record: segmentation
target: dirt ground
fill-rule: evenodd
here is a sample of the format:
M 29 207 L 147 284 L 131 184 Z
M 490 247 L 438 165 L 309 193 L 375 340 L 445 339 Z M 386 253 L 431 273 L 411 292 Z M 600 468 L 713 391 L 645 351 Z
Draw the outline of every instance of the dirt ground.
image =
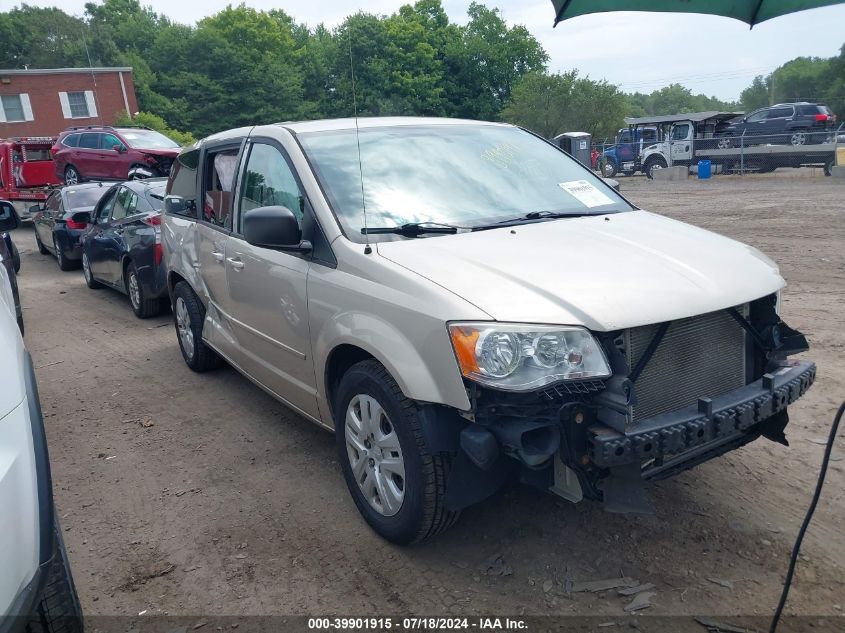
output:
M 626 576 L 657 585 L 648 614 L 767 615 L 776 605 L 793 540 L 810 500 L 832 415 L 845 393 L 845 309 L 845 187 L 819 175 L 781 170 L 772 175 L 657 184 L 640 177 L 621 179 L 623 191 L 635 204 L 753 244 L 778 261 L 789 284 L 783 296 L 783 318 L 808 336 L 819 370 L 816 385 L 791 411 L 788 448 L 763 440 L 654 486 L 655 516 L 613 516 L 591 501 L 575 505 L 517 484 L 466 512 L 455 528 L 433 541 L 410 548 L 398 548 L 379 539 L 359 517 L 345 488 L 331 436 L 295 415 L 229 368 L 199 376 L 183 364 L 169 314 L 149 321 L 136 320 L 122 294 L 86 288 L 80 271 L 61 273 L 52 257 L 38 254 L 28 225 L 13 235 L 22 253 L 21 290 L 29 348 L 35 361 L 52 457 L 55 494 L 79 594 L 87 615 L 133 614 L 206 615 L 281 614 L 517 614 L 622 615 L 627 600 L 614 592 L 566 594 L 566 583 Z M 820 505 L 806 541 L 786 613 L 837 615 L 845 610 L 845 430 L 841 434 Z

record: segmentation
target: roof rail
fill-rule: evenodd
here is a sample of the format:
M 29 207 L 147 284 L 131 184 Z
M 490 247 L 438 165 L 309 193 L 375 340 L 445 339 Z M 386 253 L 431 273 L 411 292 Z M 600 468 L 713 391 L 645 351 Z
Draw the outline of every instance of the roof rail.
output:
M 152 131 L 152 129 L 148 127 L 138 125 L 129 124 L 125 125 L 114 126 L 110 125 L 98 125 L 76 126 L 68 127 L 65 131 L 94 130 L 113 130 L 117 128 L 131 128 L 148 130 Z

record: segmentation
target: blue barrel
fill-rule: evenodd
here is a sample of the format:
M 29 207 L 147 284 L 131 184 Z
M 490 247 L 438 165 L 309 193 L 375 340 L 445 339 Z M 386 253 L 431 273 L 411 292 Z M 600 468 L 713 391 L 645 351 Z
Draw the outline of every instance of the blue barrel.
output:
M 709 179 L 711 176 L 711 160 L 700 160 L 698 163 L 698 169 L 697 171 L 699 179 Z

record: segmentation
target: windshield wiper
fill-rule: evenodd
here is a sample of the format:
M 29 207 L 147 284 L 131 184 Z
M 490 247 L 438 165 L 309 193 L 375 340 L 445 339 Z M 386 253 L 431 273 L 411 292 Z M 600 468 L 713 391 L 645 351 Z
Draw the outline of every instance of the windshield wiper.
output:
M 370 227 L 361 229 L 361 233 L 373 235 L 378 234 L 396 234 L 408 237 L 416 237 L 425 234 L 456 234 L 462 227 L 432 222 L 415 222 L 389 227 Z
M 471 230 L 476 231 L 515 225 L 546 219 L 569 218 L 575 218 L 590 215 L 594 215 L 593 213 L 574 211 L 565 212 L 549 211 L 533 211 L 517 217 L 504 219 L 491 224 L 473 226 Z

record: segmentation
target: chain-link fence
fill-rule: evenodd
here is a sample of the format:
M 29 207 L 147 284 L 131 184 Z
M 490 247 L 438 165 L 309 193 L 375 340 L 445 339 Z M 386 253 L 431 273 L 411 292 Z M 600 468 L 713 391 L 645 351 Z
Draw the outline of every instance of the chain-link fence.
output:
M 694 125 L 677 123 L 669 127 L 634 128 L 621 130 L 615 139 L 603 139 L 593 143 L 592 152 L 593 168 L 606 177 L 630 176 L 640 173 L 652 178 L 657 170 L 677 166 L 686 166 L 691 173 L 711 174 L 746 174 L 769 173 L 780 168 L 819 167 L 827 176 L 836 162 L 836 148 L 845 148 L 845 124 L 812 126 L 773 133 L 766 132 L 734 134 L 729 132 L 713 132 L 700 137 L 695 135 Z

